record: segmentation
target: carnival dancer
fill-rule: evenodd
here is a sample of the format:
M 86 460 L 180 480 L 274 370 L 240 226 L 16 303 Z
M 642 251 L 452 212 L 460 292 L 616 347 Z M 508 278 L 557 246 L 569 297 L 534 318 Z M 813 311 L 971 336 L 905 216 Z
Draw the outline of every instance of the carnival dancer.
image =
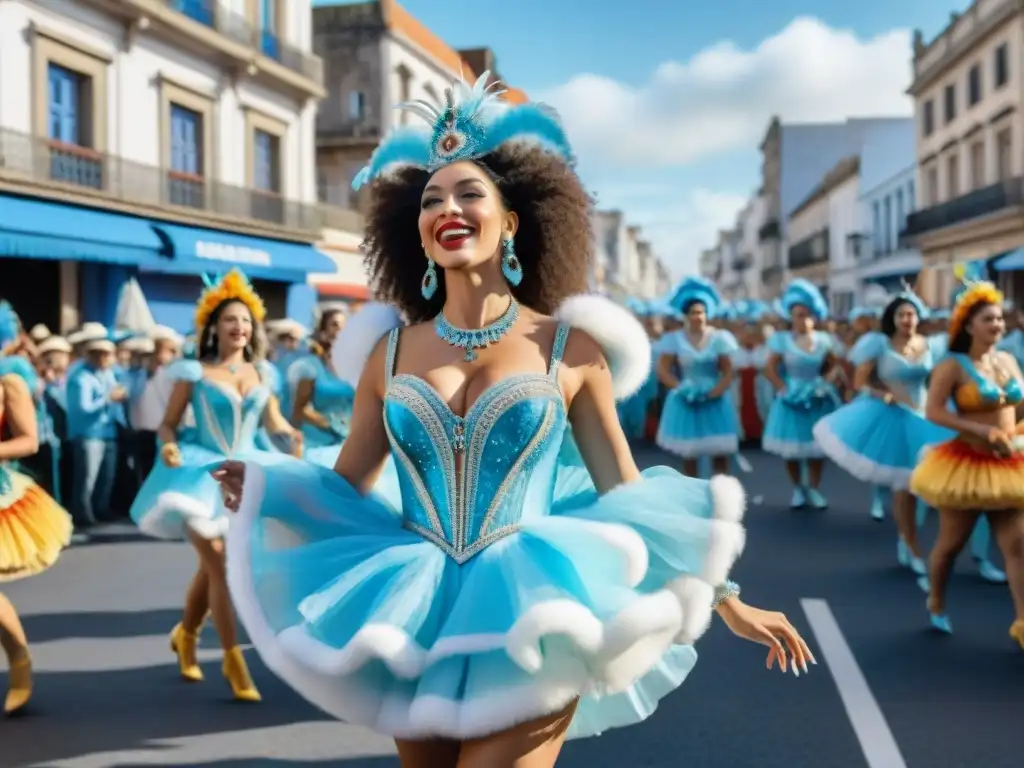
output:
M 8 463 L 32 455 L 38 448 L 36 416 L 33 394 L 37 386 L 37 375 L 27 359 L 7 353 L 18 342 L 21 331 L 19 320 L 8 302 L 0 302 L 0 433 L 8 436 L 0 442 L 0 582 L 23 578 L 40 573 L 50 567 L 70 540 L 72 529 L 70 516 L 30 478 L 10 467 Z M 30 701 L 33 691 L 32 666 L 27 639 L 16 609 L 7 597 L 0 591 L 0 643 L 8 659 L 9 685 L 3 707 L 6 716 L 21 712 Z
M 264 421 L 271 433 L 285 433 L 301 453 L 302 435 L 284 419 L 268 384 L 270 365 L 264 359 L 263 336 L 259 326 L 265 315 L 264 305 L 243 274 L 234 269 L 204 291 L 197 306 L 195 322 L 199 341 L 196 360 L 179 360 L 168 372 L 177 381 L 158 432 L 160 459 L 150 473 L 131 508 L 131 516 L 143 532 L 162 539 L 188 539 L 198 553 L 199 567 L 187 592 L 182 620 L 171 633 L 171 646 L 178 659 L 181 677 L 192 682 L 204 679 L 196 658 L 197 635 L 209 610 L 225 653 L 222 671 L 237 700 L 253 702 L 261 700 L 237 643 L 234 617 L 226 582 L 222 538 L 229 524 L 216 481 L 209 476 L 208 467 L 227 458 L 259 456 L 262 462 L 284 455 L 258 450 L 255 436 Z M 179 435 L 182 417 L 191 405 L 197 428 Z
M 666 338 L 659 346 L 658 377 L 669 390 L 662 412 L 656 440 L 658 446 L 682 458 L 684 475 L 699 477 L 699 460 L 711 456 L 714 473 L 728 473 L 730 457 L 739 451 L 739 425 L 736 405 L 731 392 L 734 375 L 732 355 L 739 347 L 731 331 L 709 327 L 708 320 L 721 309 L 721 299 L 713 283 L 702 278 L 691 277 L 683 280 L 671 300 L 672 305 L 686 317 L 686 327 Z
M 228 533 L 228 568 L 233 594 L 250 637 L 270 667 L 307 698 L 338 717 L 395 736 L 403 765 L 437 768 L 552 767 L 567 735 L 583 736 L 644 720 L 694 665 L 693 643 L 716 607 L 735 633 L 770 644 L 769 665 L 791 649 L 800 672 L 811 657 L 803 641 L 785 618 L 744 605 L 725 576 L 742 540 L 742 491 L 735 479 L 691 480 L 667 468 L 638 472 L 617 419 L 615 399 L 636 390 L 648 377 L 650 353 L 643 329 L 629 313 L 601 297 L 569 297 L 586 288 L 590 265 L 591 198 L 572 170 L 565 134 L 549 110 L 532 105 L 502 106 L 487 92 L 485 72 L 472 90 L 461 85 L 442 112 L 423 103 L 412 108 L 433 122 L 433 132 L 401 128 L 378 149 L 356 183 L 373 181 L 365 249 L 374 285 L 411 322 L 373 345 L 357 393 L 352 425 L 334 473 L 305 461 L 271 465 L 228 461 L 216 474 L 239 512 Z M 366 493 L 391 447 L 402 477 L 400 513 Z M 567 420 L 593 473 L 556 462 Z
M 795 510 L 810 505 L 814 509 L 826 509 L 829 503 L 819 489 L 823 470 L 824 452 L 813 435 L 814 424 L 840 406 L 840 400 L 835 388 L 825 377 L 833 366 L 832 341 L 828 333 L 814 329 L 816 322 L 824 321 L 828 314 L 828 306 L 819 290 L 805 279 L 795 279 L 787 286 L 778 304 L 778 310 L 783 318 L 789 321 L 790 329 L 773 334 L 768 343 L 771 353 L 764 372 L 775 387 L 777 395 L 770 410 L 762 441 L 762 449 L 783 459 L 794 490 L 790 506 Z
M 750 302 L 746 305 L 743 320 L 745 324 L 738 339 L 739 347 L 733 355 L 733 366 L 737 373 L 737 397 L 741 430 L 746 440 L 760 440 L 773 394 L 770 383 L 762 375 L 768 356 L 764 320 L 768 307 L 762 302 Z
M 355 389 L 353 385 L 338 376 L 331 362 L 331 348 L 345 321 L 344 311 L 337 307 L 329 307 L 322 310 L 316 326 L 314 343 L 311 353 L 293 362 L 285 375 L 292 395 L 291 423 L 303 431 L 306 458 L 332 468 L 337 460 L 341 445 L 348 435 Z
M 908 491 L 910 476 L 924 447 L 952 438 L 952 432 L 926 420 L 923 415 L 928 377 L 934 364 L 927 338 L 918 333 L 919 318 L 927 317 L 927 308 L 911 289 L 907 288 L 889 302 L 882 313 L 879 332 L 863 335 L 850 352 L 849 359 L 855 366 L 854 385 L 861 396 L 817 422 L 812 432 L 818 444 L 832 461 L 858 479 L 893 492 L 893 514 L 898 530 L 898 561 L 922 577 L 928 572 L 918 542 L 914 500 Z
M 642 387 L 629 397 L 616 403 L 620 424 L 628 439 L 636 441 L 645 439 L 650 409 L 658 394 L 658 379 L 655 366 L 656 353 L 652 353 L 652 362 L 651 373 Z M 632 299 L 626 303 L 628 308 L 643 325 L 651 342 L 660 337 L 660 325 L 651 305 L 643 300 Z
M 966 286 L 955 303 L 949 323 L 949 355 L 935 367 L 929 387 L 926 414 L 930 420 L 957 433 L 956 438 L 929 449 L 912 474 L 910 490 L 939 511 L 939 532 L 929 558 L 930 591 L 927 605 L 932 626 L 943 633 L 953 631 L 946 609 L 946 586 L 956 557 L 967 542 L 979 516 L 986 513 L 996 541 L 1002 553 L 1016 617 L 1009 634 L 1024 650 L 1024 455 L 1021 451 L 1021 429 L 1016 420 L 1016 409 L 1024 399 L 1024 377 L 1012 355 L 996 348 L 1004 329 L 1001 292 L 983 278 L 981 267 L 959 264 L 956 275 Z

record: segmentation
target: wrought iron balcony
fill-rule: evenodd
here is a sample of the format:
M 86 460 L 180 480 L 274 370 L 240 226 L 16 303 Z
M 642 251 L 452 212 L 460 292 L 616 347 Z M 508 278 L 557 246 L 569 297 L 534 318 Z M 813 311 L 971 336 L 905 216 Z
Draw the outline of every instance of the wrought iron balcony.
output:
M 1024 179 L 1017 177 L 976 190 L 943 203 L 916 211 L 908 217 L 905 229 L 900 234 L 901 241 L 908 240 L 931 231 L 964 223 L 976 218 L 996 213 L 1006 209 L 1024 206 Z
M 198 225 L 232 223 L 274 234 L 282 229 L 317 237 L 325 226 L 356 232 L 362 232 L 362 217 L 354 211 L 288 199 L 275 192 L 243 187 L 128 160 L 119 156 L 0 128 L 0 178 L 7 186 L 24 187 L 27 194 L 81 197 L 84 204 L 102 204 L 107 200 L 134 209 L 158 209 L 188 218 Z
M 793 270 L 828 262 L 830 257 L 830 244 L 829 231 L 827 227 L 820 231 L 791 246 L 788 251 L 788 268 Z
M 763 242 L 772 239 L 777 239 L 780 237 L 781 231 L 780 225 L 778 219 L 771 219 L 761 226 L 758 233 L 759 242 Z

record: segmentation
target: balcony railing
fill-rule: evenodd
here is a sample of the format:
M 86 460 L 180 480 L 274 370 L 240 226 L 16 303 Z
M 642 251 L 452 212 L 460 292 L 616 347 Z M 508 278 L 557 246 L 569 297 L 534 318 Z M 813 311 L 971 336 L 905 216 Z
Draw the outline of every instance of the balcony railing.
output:
M 311 79 L 319 85 L 323 85 L 323 66 L 319 58 L 280 37 L 272 31 L 258 27 L 244 14 L 238 12 L 226 3 L 215 0 L 163 0 L 168 6 L 195 21 L 217 31 L 232 41 L 256 50 L 286 67 Z
M 768 221 L 760 227 L 758 234 L 759 242 L 764 242 L 765 240 L 776 239 L 780 238 L 780 229 L 779 220 L 773 219 Z
M 1024 205 L 1024 178 L 1017 177 L 976 190 L 938 205 L 916 211 L 908 217 L 905 229 L 900 233 L 901 239 L 914 237 L 938 229 L 963 223 L 972 219 L 998 212 L 1005 209 Z
M 329 142 L 340 140 L 363 140 L 377 142 L 380 138 L 381 130 L 379 125 L 369 120 L 364 119 L 358 120 L 330 120 L 321 114 L 317 127 L 317 140 Z
M 788 248 L 788 265 L 790 270 L 799 269 L 817 264 L 828 262 L 830 257 L 829 229 L 826 228 Z
M 65 144 L 5 129 L 0 129 L 0 177 L 9 183 L 21 182 L 40 188 L 32 191 L 37 194 L 42 190 L 79 191 L 90 197 L 115 201 L 126 205 L 169 209 L 186 217 L 191 212 L 201 212 L 212 217 L 231 219 L 250 226 L 287 229 L 317 235 L 325 226 L 360 233 L 363 227 L 362 217 L 355 211 L 287 199 L 274 192 L 242 187 L 137 162 L 88 148 Z

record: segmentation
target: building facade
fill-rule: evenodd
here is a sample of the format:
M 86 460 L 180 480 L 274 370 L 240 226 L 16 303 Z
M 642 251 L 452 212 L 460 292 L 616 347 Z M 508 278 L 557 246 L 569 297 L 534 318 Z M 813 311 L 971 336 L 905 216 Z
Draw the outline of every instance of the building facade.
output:
M 591 290 L 607 295 L 621 302 L 628 297 L 652 299 L 667 293 L 671 287 L 671 277 L 668 270 L 657 256 L 651 244 L 644 238 L 640 227 L 628 224 L 622 211 L 615 210 L 595 211 L 592 223 L 595 253 L 590 284 Z
M 23 301 L 7 287 L 4 291 L 28 325 L 39 322 L 65 330 L 88 319 L 113 324 L 118 291 L 129 277 L 138 278 L 157 321 L 187 332 L 204 275 L 242 266 L 265 298 L 270 314 L 303 317 L 312 312 L 315 295 L 306 284 L 309 273 L 334 270 L 334 264 L 313 247 L 324 224 L 324 210 L 316 204 L 315 113 L 324 91 L 321 61 L 312 54 L 309 1 L 155 2 L 151 1 L 51 0 L 44 2 L 0 3 L 0 214 L 0 281 L 5 286 L 25 284 L 60 301 Z
M 891 294 L 901 289 L 904 284 L 917 285 L 922 266 L 921 252 L 906 245 L 900 234 L 905 228 L 908 217 L 914 212 L 916 200 L 916 165 L 911 164 L 872 187 L 863 191 L 860 200 L 861 237 L 856 246 L 859 282 L 861 287 L 858 302 L 869 285 L 879 285 Z M 930 301 L 935 297 L 924 297 Z
M 788 244 L 785 265 L 787 279 L 805 279 L 819 288 L 825 297 L 829 298 L 828 284 L 832 239 L 829 228 L 830 218 L 829 193 L 831 189 L 826 176 L 806 199 L 791 212 L 785 224 Z
M 905 241 L 920 251 L 924 268 L 919 284 L 925 299 L 945 307 L 955 283 L 952 267 L 956 262 L 998 258 L 1024 246 L 1024 79 L 1024 7 L 1016 0 L 976 0 L 966 12 L 951 15 L 949 26 L 927 45 L 919 32 L 915 34 L 913 57 L 914 78 L 910 90 L 915 102 L 917 174 L 917 210 L 909 216 L 904 233 Z M 1017 278 L 1007 277 L 1012 290 Z
M 761 299 L 763 292 L 761 284 L 761 251 L 759 243 L 759 232 L 764 223 L 765 199 L 759 194 L 755 194 L 740 213 L 737 222 L 738 235 L 737 256 L 734 266 L 739 273 L 744 295 L 750 299 Z

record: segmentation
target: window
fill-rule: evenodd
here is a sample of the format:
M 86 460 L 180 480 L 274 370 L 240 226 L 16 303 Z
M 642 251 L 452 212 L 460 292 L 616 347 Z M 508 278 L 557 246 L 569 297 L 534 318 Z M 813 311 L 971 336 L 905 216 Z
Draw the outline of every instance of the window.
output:
M 922 132 L 925 137 L 930 136 L 934 130 L 934 100 L 929 100 L 923 104 L 922 125 Z
M 994 56 L 994 84 L 995 88 L 999 88 L 1007 84 L 1009 80 L 1009 67 L 1008 44 L 1003 42 L 995 51 Z
M 258 25 L 260 36 L 260 49 L 265 55 L 277 59 L 280 55 L 279 30 L 279 7 L 278 0 L 258 0 Z
M 214 5 L 208 0 L 172 0 L 170 4 L 181 13 L 198 22 L 207 26 L 214 26 Z
M 946 162 L 947 174 L 947 193 L 945 197 L 946 200 L 952 200 L 960 195 L 959 158 L 957 154 L 953 154 L 948 157 Z
M 1012 137 L 1011 128 L 1004 128 L 997 133 L 996 140 L 998 171 L 998 180 L 1002 182 L 1010 178 L 1013 172 L 1012 145 Z
M 877 200 L 873 202 L 873 230 L 872 234 L 873 246 L 873 252 L 876 256 L 882 254 L 882 225 L 880 204 Z
M 982 87 L 981 78 L 981 67 L 978 63 L 971 67 L 968 76 L 968 106 L 975 106 L 981 99 L 981 91 Z
M 979 189 L 985 186 L 985 149 L 983 141 L 976 141 L 971 145 L 970 154 L 971 169 L 970 167 L 972 189 Z
M 933 206 L 938 204 L 939 198 L 938 175 L 938 171 L 937 167 L 933 166 L 926 171 L 925 180 L 925 196 L 926 206 Z
M 953 121 L 956 116 L 956 92 L 955 85 L 951 84 L 945 87 L 944 92 L 944 119 L 947 124 Z
M 253 186 L 258 191 L 280 193 L 280 138 L 266 131 L 256 129 L 253 140 L 254 154 L 253 162 L 254 166 Z
M 204 168 L 204 136 L 203 115 L 197 112 L 177 104 L 170 104 L 170 152 L 168 181 L 170 202 L 179 205 L 202 208 L 204 197 L 204 184 L 202 179 Z
M 365 119 L 366 104 L 365 99 L 365 95 L 363 92 L 356 91 L 349 93 L 348 106 L 348 117 L 352 120 L 360 120 Z
M 883 252 L 887 254 L 892 251 L 892 215 L 891 196 L 885 196 L 883 204 L 884 211 L 883 214 L 882 231 L 883 239 Z
M 52 63 L 48 67 L 49 109 L 49 124 L 48 137 L 52 140 L 71 145 L 82 146 L 87 145 L 87 139 L 84 134 L 84 121 L 81 115 L 85 93 L 83 85 L 85 78 L 79 73 Z

